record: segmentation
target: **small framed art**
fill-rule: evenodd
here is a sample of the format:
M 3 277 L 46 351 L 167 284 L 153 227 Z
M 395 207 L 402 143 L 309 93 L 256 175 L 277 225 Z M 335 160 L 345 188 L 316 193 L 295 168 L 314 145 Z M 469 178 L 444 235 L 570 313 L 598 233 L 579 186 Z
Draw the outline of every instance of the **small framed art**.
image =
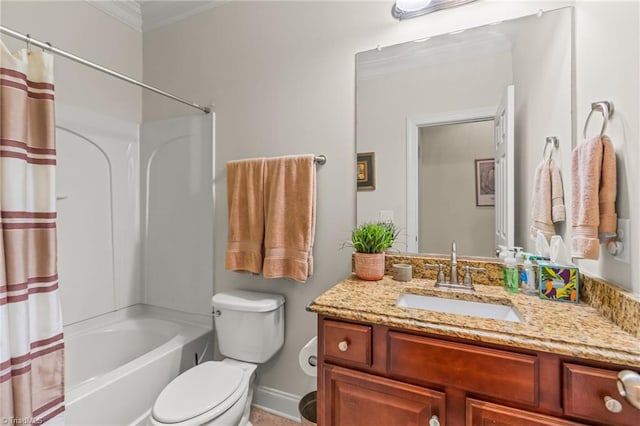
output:
M 492 159 L 476 159 L 475 162 L 476 206 L 495 206 L 495 179 L 494 175 L 495 169 L 495 161 Z
M 375 190 L 375 152 L 369 152 L 367 153 L 357 153 L 357 191 L 366 190 Z

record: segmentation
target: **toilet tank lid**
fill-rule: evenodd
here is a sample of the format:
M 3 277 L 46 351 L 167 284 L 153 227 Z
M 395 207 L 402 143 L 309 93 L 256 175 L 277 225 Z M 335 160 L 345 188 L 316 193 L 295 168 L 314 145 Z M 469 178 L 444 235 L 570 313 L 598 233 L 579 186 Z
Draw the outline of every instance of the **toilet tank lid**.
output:
M 238 290 L 223 292 L 215 294 L 212 298 L 212 304 L 215 309 L 224 309 L 237 311 L 254 312 L 267 312 L 275 310 L 284 304 L 285 300 L 284 296 L 277 294 Z

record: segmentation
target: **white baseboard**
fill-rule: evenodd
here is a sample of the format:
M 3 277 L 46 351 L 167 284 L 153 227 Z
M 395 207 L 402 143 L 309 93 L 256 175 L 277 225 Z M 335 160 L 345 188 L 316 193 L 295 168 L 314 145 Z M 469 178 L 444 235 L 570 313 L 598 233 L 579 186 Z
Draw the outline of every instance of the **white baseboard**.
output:
M 275 389 L 263 386 L 255 386 L 254 388 L 253 405 L 257 407 L 273 414 L 299 422 L 300 422 L 300 418 L 298 410 L 298 403 L 302 397 Z

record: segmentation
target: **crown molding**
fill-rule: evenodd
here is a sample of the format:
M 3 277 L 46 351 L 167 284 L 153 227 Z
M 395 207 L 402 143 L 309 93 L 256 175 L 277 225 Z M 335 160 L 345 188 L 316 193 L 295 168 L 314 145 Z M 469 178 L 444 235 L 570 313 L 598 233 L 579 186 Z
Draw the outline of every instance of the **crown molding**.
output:
M 358 66 L 358 79 L 362 81 L 372 79 L 384 77 L 390 74 L 399 72 L 438 66 L 483 58 L 494 55 L 511 54 L 511 43 L 505 35 L 498 33 L 477 34 L 472 38 L 467 38 L 459 34 L 454 36 L 450 35 L 445 35 L 414 42 L 408 42 L 398 45 L 358 53 L 356 61 Z
M 142 20 L 141 7 L 138 1 L 132 0 L 107 1 L 93 0 L 84 0 L 89 4 L 107 14 L 117 19 L 137 31 L 142 33 Z
M 214 7 L 220 6 L 233 0 L 192 0 L 190 1 L 171 1 L 145 2 L 142 6 L 143 23 L 142 27 L 143 31 L 153 30 L 164 26 L 169 25 L 205 11 Z

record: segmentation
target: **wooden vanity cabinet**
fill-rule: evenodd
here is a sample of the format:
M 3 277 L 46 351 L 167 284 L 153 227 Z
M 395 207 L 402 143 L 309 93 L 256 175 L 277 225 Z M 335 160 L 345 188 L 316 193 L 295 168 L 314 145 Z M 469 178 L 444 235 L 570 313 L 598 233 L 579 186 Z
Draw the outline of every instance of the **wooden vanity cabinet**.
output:
M 394 329 L 380 325 L 341 320 L 318 315 L 318 424 L 322 426 L 388 426 L 429 425 L 429 419 L 436 418 L 440 425 L 460 426 L 501 425 L 507 426 L 594 425 L 619 426 L 640 425 L 640 411 L 629 404 L 616 391 L 616 374 L 625 366 L 617 366 L 547 353 L 508 348 L 465 340 Z M 607 396 L 616 399 L 622 407 L 621 413 L 612 413 L 605 406 L 604 400 Z

